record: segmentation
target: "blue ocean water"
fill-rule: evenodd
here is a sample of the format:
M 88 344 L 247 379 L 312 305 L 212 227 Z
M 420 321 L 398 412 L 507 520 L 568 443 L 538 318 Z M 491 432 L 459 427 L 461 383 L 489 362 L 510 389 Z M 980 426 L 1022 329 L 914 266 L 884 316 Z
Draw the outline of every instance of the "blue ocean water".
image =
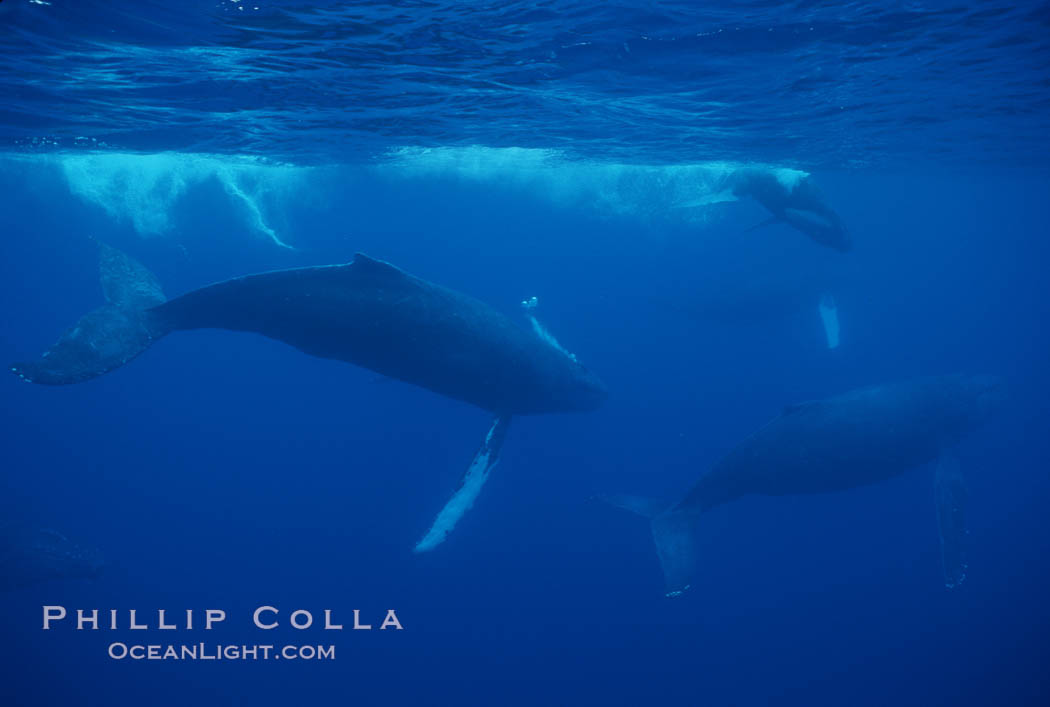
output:
M 0 349 L 10 362 L 35 357 L 101 299 L 96 242 L 119 248 L 149 267 L 170 296 L 246 273 L 349 261 L 358 250 L 486 302 L 528 327 L 518 303 L 536 295 L 543 324 L 610 388 L 608 404 L 594 413 L 516 418 L 485 492 L 442 547 L 423 555 L 410 551 L 455 486 L 489 424 L 489 413 L 343 363 L 313 358 L 261 336 L 210 330 L 173 334 L 121 369 L 82 385 L 50 388 L 2 378 L 3 520 L 52 528 L 105 554 L 108 567 L 95 579 L 49 581 L 5 592 L 0 607 L 0 702 L 13 705 L 237 704 L 484 705 L 821 705 L 1040 704 L 1045 690 L 1050 480 L 1047 263 L 1050 12 L 1046 4 L 742 2 L 724 6 L 645 2 L 364 3 L 0 1 Z M 835 494 L 744 499 L 706 513 L 698 529 L 701 564 L 691 591 L 668 600 L 645 521 L 588 500 L 618 491 L 676 499 L 726 452 L 791 404 L 877 384 L 950 373 L 1004 375 L 1009 402 L 957 450 L 970 495 L 969 574 L 962 587 L 944 589 L 930 467 L 878 485 Z M 855 247 L 847 254 L 822 247 L 783 223 L 755 228 L 769 213 L 726 189 L 726 177 L 744 165 L 807 172 L 848 226 Z M 112 642 L 335 645 L 336 660 L 115 661 L 106 654 Z M 41 628 L 43 606 L 121 611 L 120 629 Z M 828 349 L 816 304 L 829 291 L 838 302 L 842 345 Z M 195 611 L 195 629 L 157 630 L 156 610 Z M 278 630 L 256 629 L 251 612 L 266 605 L 280 609 Z M 316 625 L 300 632 L 287 624 L 295 609 L 312 611 Z M 209 632 L 201 628 L 205 609 L 224 609 L 227 620 Z M 405 628 L 377 630 L 391 608 Z M 153 628 L 128 630 L 130 608 Z M 321 629 L 326 608 L 344 631 Z M 353 631 L 354 609 L 373 631 Z

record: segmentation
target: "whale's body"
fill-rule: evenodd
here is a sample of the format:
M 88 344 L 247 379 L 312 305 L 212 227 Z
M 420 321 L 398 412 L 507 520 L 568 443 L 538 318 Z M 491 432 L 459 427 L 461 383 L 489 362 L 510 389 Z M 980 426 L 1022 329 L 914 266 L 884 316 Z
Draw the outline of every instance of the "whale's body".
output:
M 155 320 L 165 329 L 216 328 L 254 332 L 285 342 L 310 355 L 348 362 L 497 413 L 519 415 L 596 409 L 605 397 L 603 385 L 581 365 L 480 300 L 407 274 L 391 265 L 359 254 L 351 264 L 280 271 L 234 279 L 192 292 L 150 310 Z
M 883 481 L 938 459 L 942 451 L 955 445 L 987 417 L 995 380 L 979 377 L 950 376 L 860 389 L 835 397 L 788 406 L 782 414 L 736 446 L 710 469 L 672 510 L 679 512 L 704 511 L 747 495 L 784 495 L 842 491 Z
M 693 525 L 701 513 L 749 495 L 777 496 L 841 491 L 877 483 L 937 460 L 937 505 L 946 580 L 950 587 L 961 582 L 966 573 L 963 552 L 965 489 L 953 459 L 945 454 L 989 417 L 1002 395 L 999 380 L 988 377 L 947 376 L 861 389 L 835 397 L 789 406 L 783 413 L 733 448 L 677 502 L 670 505 L 631 496 L 608 497 L 607 501 L 651 518 L 653 537 L 663 566 L 669 595 L 676 595 L 688 587 L 694 570 Z
M 731 176 L 734 193 L 740 196 L 751 196 L 769 211 L 772 216 L 771 220 L 785 223 L 804 233 L 819 244 L 845 253 L 852 249 L 852 240 L 841 218 L 828 204 L 824 197 L 808 175 L 790 181 L 786 183 L 775 170 L 744 167 Z
M 469 296 L 407 274 L 392 265 L 358 254 L 350 264 L 292 269 L 245 276 L 205 287 L 167 301 L 149 272 L 119 252 L 103 246 L 102 279 L 109 304 L 83 317 L 44 357 L 34 362 L 16 364 L 11 368 L 26 380 L 49 385 L 82 382 L 120 366 L 171 331 L 210 328 L 254 332 L 286 343 L 315 356 L 348 362 L 500 414 L 529 414 L 596 409 L 604 400 L 606 388 L 582 365 L 489 306 Z
M 607 398 L 604 384 L 549 338 L 518 326 L 500 312 L 473 298 L 408 274 L 389 264 L 358 254 L 350 264 L 293 269 L 246 276 L 208 286 L 167 301 L 155 277 L 142 265 L 115 249 L 101 245 L 101 280 L 107 303 L 82 317 L 39 360 L 15 364 L 10 368 L 25 381 L 59 386 L 89 380 L 127 363 L 171 331 L 214 328 L 257 333 L 288 344 L 310 355 L 348 362 L 493 412 L 496 417 L 457 489 L 417 549 L 427 550 L 439 545 L 473 503 L 499 455 L 509 421 L 515 415 L 594 410 Z M 543 330 L 534 319 L 533 329 Z

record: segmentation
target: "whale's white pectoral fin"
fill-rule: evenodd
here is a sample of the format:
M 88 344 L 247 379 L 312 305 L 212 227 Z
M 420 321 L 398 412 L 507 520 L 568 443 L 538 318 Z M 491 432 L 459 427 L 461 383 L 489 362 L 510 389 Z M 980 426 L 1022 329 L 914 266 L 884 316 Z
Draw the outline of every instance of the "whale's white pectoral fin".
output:
M 473 505 L 488 477 L 490 471 L 496 466 L 511 416 L 501 415 L 496 417 L 473 459 L 452 496 L 439 513 L 427 533 L 414 547 L 414 552 L 425 552 L 433 549 L 444 541 L 461 518 Z
M 968 493 L 956 457 L 942 453 L 935 474 L 935 495 L 942 561 L 946 587 L 951 588 L 958 586 L 965 580 L 967 567 L 965 554 L 967 529 L 966 524 L 966 516 Z
M 821 298 L 819 305 L 819 311 L 823 325 L 827 343 L 828 349 L 834 349 L 838 347 L 840 342 L 840 333 L 837 303 L 834 297 L 830 294 L 824 294 Z

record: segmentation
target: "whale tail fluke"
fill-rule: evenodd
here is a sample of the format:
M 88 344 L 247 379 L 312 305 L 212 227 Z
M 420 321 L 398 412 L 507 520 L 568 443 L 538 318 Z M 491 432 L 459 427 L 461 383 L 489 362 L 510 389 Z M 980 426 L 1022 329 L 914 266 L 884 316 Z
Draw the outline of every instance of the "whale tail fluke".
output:
M 112 247 L 100 243 L 100 280 L 107 303 L 86 314 L 72 327 L 38 360 L 12 364 L 11 370 L 27 382 L 54 385 L 77 383 L 96 377 L 122 365 L 139 354 L 168 332 L 148 310 L 164 302 L 165 297 L 155 276 L 138 262 Z
M 678 597 L 691 586 L 695 565 L 693 515 L 668 508 L 668 504 L 658 500 L 636 496 L 619 494 L 600 496 L 601 500 L 613 506 L 627 510 L 649 519 L 651 533 L 666 581 L 666 597 Z

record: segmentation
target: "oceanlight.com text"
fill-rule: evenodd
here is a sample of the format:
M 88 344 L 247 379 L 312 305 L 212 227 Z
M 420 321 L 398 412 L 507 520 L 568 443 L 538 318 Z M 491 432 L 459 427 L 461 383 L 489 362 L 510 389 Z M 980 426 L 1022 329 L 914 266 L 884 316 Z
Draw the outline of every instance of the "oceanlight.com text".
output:
M 193 644 L 126 644 L 119 641 L 109 644 L 108 655 L 113 660 L 179 660 L 202 661 L 281 660 L 335 660 L 335 645 L 292 645 L 276 646 L 271 644 L 231 645 L 199 643 Z

